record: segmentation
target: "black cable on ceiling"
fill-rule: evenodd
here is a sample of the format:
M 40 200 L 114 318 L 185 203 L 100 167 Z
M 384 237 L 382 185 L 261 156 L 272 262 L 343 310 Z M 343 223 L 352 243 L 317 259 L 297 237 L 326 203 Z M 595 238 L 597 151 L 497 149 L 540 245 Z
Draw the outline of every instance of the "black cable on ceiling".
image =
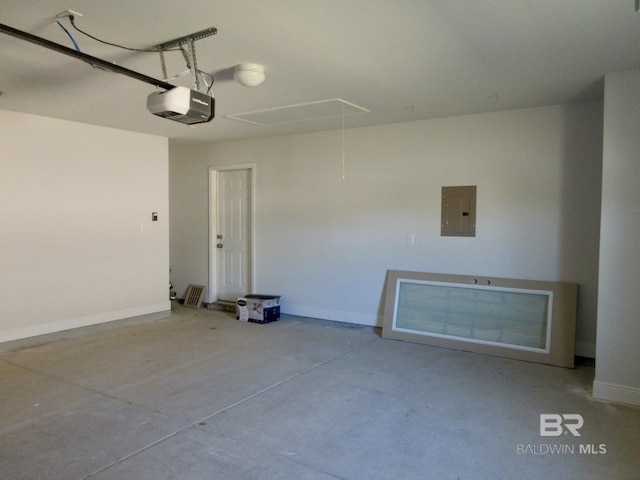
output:
M 79 28 L 76 24 L 74 15 L 69 15 L 68 17 L 73 28 L 82 34 L 100 43 L 126 50 L 131 51 L 147 53 L 159 53 L 160 49 L 144 49 L 129 47 L 117 44 L 100 39 L 93 35 Z M 202 76 L 206 76 L 210 78 L 210 83 L 205 82 L 207 85 L 207 93 L 209 95 L 215 80 L 212 74 L 199 70 L 196 72 Z M 182 45 L 175 48 L 164 49 L 161 51 L 180 51 L 182 52 L 188 67 L 190 70 L 192 68 L 188 60 L 184 47 Z M 81 51 L 76 41 L 62 24 L 59 21 L 58 23 L 71 39 L 77 50 Z
M 160 51 L 157 49 L 146 49 L 134 48 L 121 45 L 109 42 L 98 38 L 88 33 L 81 29 L 76 25 L 74 15 L 69 15 L 69 19 L 71 24 L 75 30 L 84 35 L 100 43 L 131 51 L 151 53 L 157 53 Z M 180 51 L 180 48 L 166 49 L 165 51 Z
M 99 58 L 88 55 L 82 52 L 20 30 L 14 28 L 0 23 L 0 32 L 66 55 L 83 61 L 92 65 L 96 65 L 112 72 L 121 74 L 166 90 L 171 90 L 176 86 L 166 82 L 126 68 Z

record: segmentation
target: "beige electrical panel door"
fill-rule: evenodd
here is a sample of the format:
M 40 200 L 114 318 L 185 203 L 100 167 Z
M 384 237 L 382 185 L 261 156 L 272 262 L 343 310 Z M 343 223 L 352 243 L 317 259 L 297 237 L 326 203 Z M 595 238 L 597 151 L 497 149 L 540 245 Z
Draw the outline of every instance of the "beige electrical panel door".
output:
M 441 236 L 460 236 L 475 237 L 476 223 L 476 202 L 477 186 L 454 186 L 452 187 L 442 187 L 441 231 Z

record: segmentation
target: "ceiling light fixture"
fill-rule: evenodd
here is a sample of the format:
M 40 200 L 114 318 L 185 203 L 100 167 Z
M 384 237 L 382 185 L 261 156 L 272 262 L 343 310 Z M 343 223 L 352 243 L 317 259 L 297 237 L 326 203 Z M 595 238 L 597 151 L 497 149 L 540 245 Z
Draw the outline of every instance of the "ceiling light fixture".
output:
M 243 63 L 235 66 L 234 75 L 234 79 L 241 84 L 248 87 L 252 87 L 260 85 L 265 79 L 264 67 L 260 65 L 252 63 Z

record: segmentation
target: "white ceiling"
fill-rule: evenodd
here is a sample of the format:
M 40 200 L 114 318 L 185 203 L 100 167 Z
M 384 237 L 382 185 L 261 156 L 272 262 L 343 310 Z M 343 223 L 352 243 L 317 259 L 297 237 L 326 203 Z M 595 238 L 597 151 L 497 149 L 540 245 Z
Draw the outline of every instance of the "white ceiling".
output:
M 76 19 L 77 26 L 99 38 L 134 48 L 146 48 L 211 27 L 219 29 L 217 35 L 196 41 L 198 68 L 213 74 L 243 62 L 264 64 L 267 80 L 259 87 L 247 88 L 229 80 L 226 72 L 219 73 L 211 91 L 216 99 L 216 117 L 212 122 L 192 127 L 153 116 L 146 109 L 146 97 L 156 87 L 130 78 L 96 69 L 80 61 L 0 33 L 0 108 L 169 137 L 182 144 L 219 141 L 341 128 L 342 118 L 298 122 L 281 125 L 258 126 L 224 118 L 239 113 L 338 98 L 367 109 L 372 113 L 346 116 L 345 127 L 372 125 L 602 98 L 603 74 L 640 67 L 640 15 L 635 12 L 633 0 L 165 0 L 0 0 L 0 23 L 72 48 L 69 37 L 52 19 L 59 13 L 70 9 L 84 14 Z M 75 31 L 66 20 L 62 21 L 84 52 L 161 80 L 159 54 L 130 52 L 101 44 Z M 187 68 L 181 54 L 170 51 L 166 56 L 170 76 Z M 192 86 L 189 75 L 177 83 Z

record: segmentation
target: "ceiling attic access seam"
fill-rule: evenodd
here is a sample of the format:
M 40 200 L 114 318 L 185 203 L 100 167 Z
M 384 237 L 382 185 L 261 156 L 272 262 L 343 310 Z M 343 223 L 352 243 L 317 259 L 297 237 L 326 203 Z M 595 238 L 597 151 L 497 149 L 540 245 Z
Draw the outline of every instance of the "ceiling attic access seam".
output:
M 370 110 L 339 98 L 323 100 L 296 104 L 228 115 L 225 118 L 259 126 L 279 125 L 331 118 L 342 117 L 359 114 L 370 113 Z
M 176 87 L 175 86 L 163 81 L 109 62 L 48 40 L 8 26 L 0 23 L 0 32 L 66 55 L 83 61 L 87 63 L 96 65 L 115 73 L 121 74 L 140 81 L 150 84 L 168 91 Z

